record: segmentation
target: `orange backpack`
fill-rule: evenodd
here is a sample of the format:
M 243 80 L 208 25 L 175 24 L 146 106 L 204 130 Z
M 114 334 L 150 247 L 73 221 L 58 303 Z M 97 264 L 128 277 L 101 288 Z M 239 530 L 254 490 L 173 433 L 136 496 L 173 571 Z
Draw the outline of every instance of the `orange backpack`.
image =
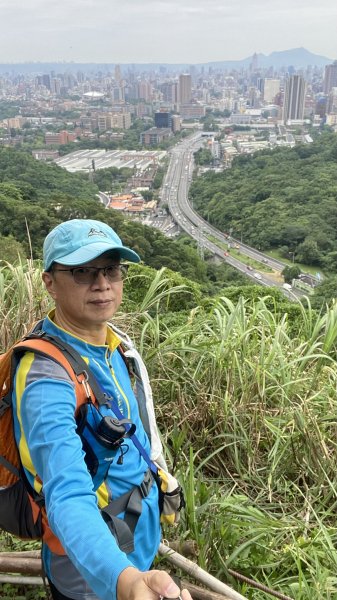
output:
M 21 357 L 29 351 L 52 359 L 63 366 L 75 385 L 76 401 L 75 417 L 85 403 L 93 402 L 98 406 L 106 403 L 106 396 L 97 383 L 88 366 L 79 354 L 69 345 L 58 338 L 45 333 L 41 329 L 40 321 L 29 334 L 10 348 L 6 353 L 0 356 L 0 528 L 18 537 L 32 539 L 42 539 L 54 553 L 61 555 L 65 553 L 60 542 L 50 529 L 45 510 L 44 496 L 33 489 L 26 476 L 21 461 L 15 438 L 12 408 L 12 395 L 15 372 Z M 127 552 L 133 551 L 133 533 L 142 509 L 142 501 L 150 491 L 153 479 L 155 480 L 159 491 L 159 504 L 162 522 L 172 523 L 178 521 L 180 511 L 185 505 L 182 489 L 175 478 L 159 469 L 151 460 L 135 435 L 130 435 L 131 439 L 150 467 L 144 476 L 143 482 L 115 500 L 111 500 L 101 509 L 102 515 L 116 538 L 120 548 Z M 116 515 L 125 512 L 124 519 L 130 529 L 130 535 L 126 536 L 123 547 L 121 538 L 125 535 L 125 526 L 119 530 L 119 520 Z M 118 349 L 128 367 L 128 363 L 120 345 Z M 119 419 L 118 405 L 113 409 Z
M 96 400 L 87 383 L 87 373 L 76 368 L 65 354 L 64 347 L 57 346 L 58 338 L 48 341 L 36 330 L 15 344 L 5 353 L 0 356 L 0 528 L 18 537 L 32 539 L 43 539 L 55 552 L 63 554 L 63 550 L 59 541 L 50 530 L 46 516 L 43 496 L 38 494 L 32 487 L 25 476 L 15 438 L 12 409 L 12 395 L 14 375 L 20 359 L 27 352 L 32 351 L 37 354 L 51 358 L 63 366 L 71 378 L 75 385 L 77 403 L 76 412 L 83 403 Z

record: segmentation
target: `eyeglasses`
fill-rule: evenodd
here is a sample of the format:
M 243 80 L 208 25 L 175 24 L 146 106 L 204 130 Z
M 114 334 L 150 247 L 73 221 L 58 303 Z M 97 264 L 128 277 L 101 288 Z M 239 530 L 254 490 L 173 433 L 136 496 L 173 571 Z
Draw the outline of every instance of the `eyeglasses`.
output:
M 75 267 L 67 269 L 54 269 L 54 271 L 66 272 L 70 272 L 74 280 L 78 284 L 93 284 L 98 277 L 101 271 L 106 279 L 107 278 L 110 282 L 116 282 L 124 280 L 127 275 L 129 265 L 125 264 L 115 264 L 104 267 Z

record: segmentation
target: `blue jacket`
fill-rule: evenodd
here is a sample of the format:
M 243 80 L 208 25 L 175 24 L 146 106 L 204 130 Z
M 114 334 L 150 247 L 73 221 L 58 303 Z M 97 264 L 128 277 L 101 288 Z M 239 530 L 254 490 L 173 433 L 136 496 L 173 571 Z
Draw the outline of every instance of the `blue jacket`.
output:
M 50 359 L 27 352 L 21 360 L 15 378 L 13 401 L 15 434 L 25 472 L 31 484 L 39 491 L 39 481 L 42 480 L 49 525 L 65 549 L 67 556 L 58 556 L 44 544 L 43 557 L 46 573 L 62 594 L 80 600 L 115 599 L 118 575 L 128 566 L 134 566 L 141 570 L 149 569 L 159 546 L 160 532 L 157 485 L 153 485 L 148 496 L 142 502 L 142 512 L 135 531 L 135 550 L 127 555 L 120 551 L 113 536 L 101 516 L 98 506 L 97 488 L 100 484 L 99 478 L 91 478 L 85 465 L 81 439 L 76 433 L 75 409 L 76 401 L 73 383 L 63 368 Z M 125 363 L 117 349 L 120 339 L 112 329 L 108 329 L 107 345 L 99 346 L 87 343 L 55 325 L 49 316 L 43 321 L 43 329 L 47 332 L 56 335 L 74 347 L 88 363 L 101 387 L 116 400 L 123 416 L 136 424 L 137 437 L 150 455 L 151 450 L 148 436 L 140 419 L 139 408 Z M 131 440 L 125 440 L 123 464 L 118 464 L 117 458 L 110 463 L 105 484 L 109 497 L 115 498 L 141 483 L 148 466 Z M 102 407 L 102 415 L 113 414 L 110 408 Z M 105 457 L 101 453 L 100 466 Z

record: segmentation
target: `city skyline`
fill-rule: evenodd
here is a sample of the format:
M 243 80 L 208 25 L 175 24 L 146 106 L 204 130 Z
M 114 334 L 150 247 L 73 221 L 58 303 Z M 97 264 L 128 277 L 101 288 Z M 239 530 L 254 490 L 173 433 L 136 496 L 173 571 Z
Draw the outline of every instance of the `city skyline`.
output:
M 275 1 L 257 0 L 253 3 L 249 0 L 228 0 L 225 4 L 220 0 L 147 0 L 125 0 L 121 3 L 114 0 L 58 0 L 26 0 L 24 6 L 21 0 L 0 0 L 0 17 L 3 25 L 0 43 L 0 63 L 47 61 L 64 62 L 147 63 L 202 63 L 221 60 L 241 60 L 257 52 L 267 55 L 275 51 L 282 51 L 303 46 L 315 54 L 324 56 L 332 60 L 337 57 L 337 40 L 335 34 L 337 19 L 337 5 L 335 0 L 322 0 L 319 4 L 311 0 L 298 0 L 294 7 L 292 0 L 285 0 L 281 3 Z

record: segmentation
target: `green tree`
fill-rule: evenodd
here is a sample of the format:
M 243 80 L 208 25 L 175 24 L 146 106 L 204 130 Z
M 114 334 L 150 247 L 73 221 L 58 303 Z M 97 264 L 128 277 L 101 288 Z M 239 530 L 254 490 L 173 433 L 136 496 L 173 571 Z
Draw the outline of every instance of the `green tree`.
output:
M 285 282 L 291 284 L 293 279 L 297 279 L 301 272 L 301 269 L 296 265 L 292 265 L 294 266 L 287 266 L 283 269 L 282 273 Z
M 152 190 L 143 190 L 142 189 L 141 194 L 145 201 L 150 201 L 152 200 L 154 195 Z
M 322 267 L 329 272 L 330 270 L 331 272 L 335 271 L 337 262 L 337 251 L 333 251 L 328 253 L 322 261 Z
M 14 265 L 21 260 L 25 258 L 26 254 L 25 250 L 22 244 L 16 240 L 11 235 L 4 237 L 0 235 L 0 254 L 1 258 L 0 262 L 5 261 L 9 263 Z
M 195 163 L 199 165 L 205 165 L 212 164 L 213 160 L 213 156 L 211 152 L 208 148 L 200 148 L 199 150 L 194 153 L 194 155 Z
M 337 276 L 333 276 L 325 279 L 322 283 L 315 288 L 313 297 L 311 295 L 311 303 L 313 307 L 319 309 L 323 308 L 337 298 Z
M 317 265 L 321 264 L 322 260 L 322 255 L 319 250 L 317 242 L 315 240 L 306 238 L 304 242 L 300 244 L 297 248 L 296 255 L 297 260 L 300 262 L 313 265 Z

